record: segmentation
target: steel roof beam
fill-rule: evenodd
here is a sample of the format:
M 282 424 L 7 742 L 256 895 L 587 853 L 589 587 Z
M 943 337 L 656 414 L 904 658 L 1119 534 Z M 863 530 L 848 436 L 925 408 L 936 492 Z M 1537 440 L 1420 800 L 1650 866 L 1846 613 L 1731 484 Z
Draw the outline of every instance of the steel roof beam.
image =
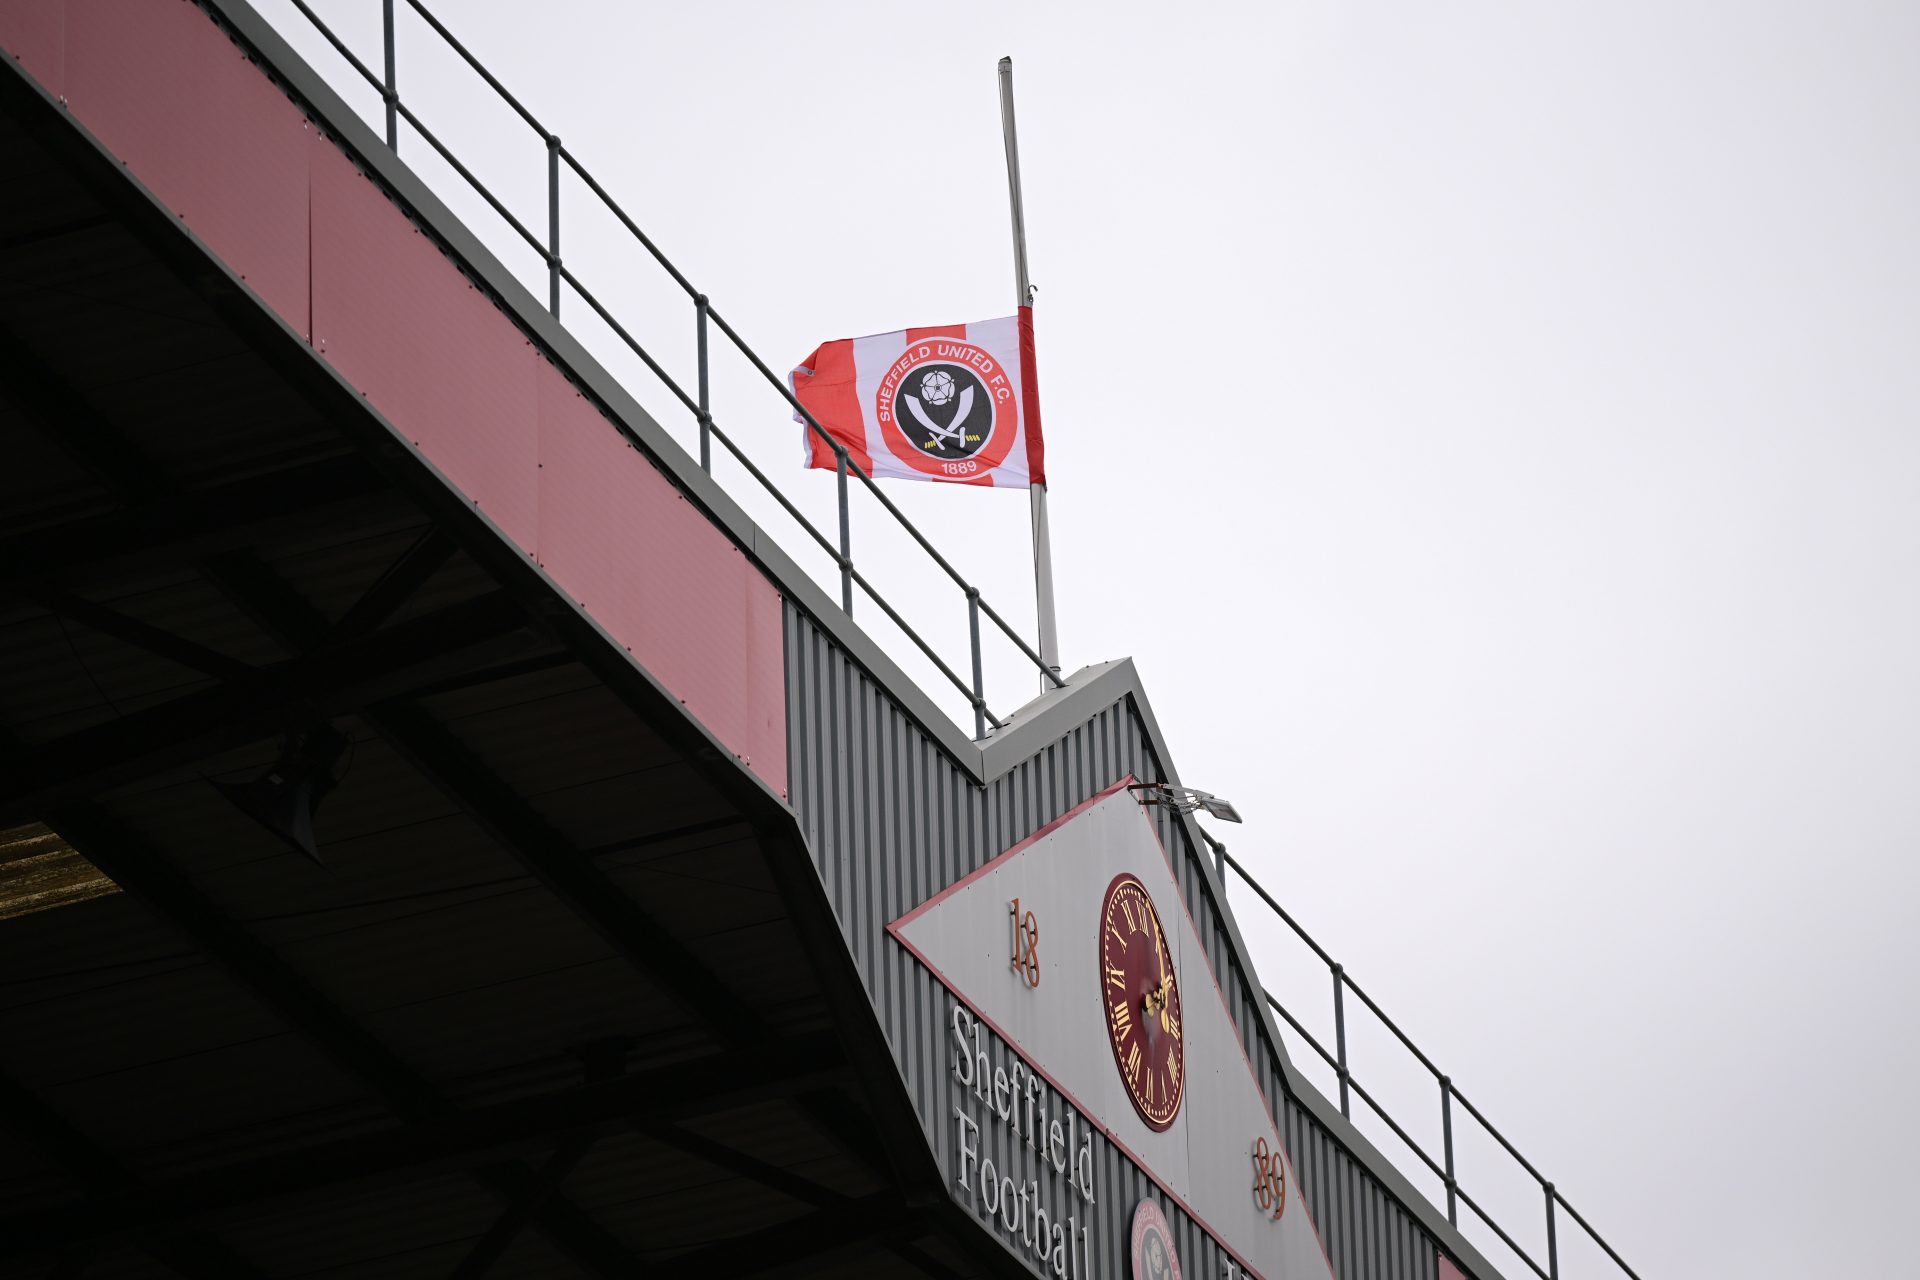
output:
M 641 1122 L 634 1127 L 646 1137 L 703 1160 L 723 1170 L 815 1208 L 841 1207 L 852 1203 L 854 1198 L 674 1123 Z M 887 1246 L 896 1256 L 938 1280 L 964 1280 L 960 1273 L 931 1257 L 915 1245 L 904 1241 L 893 1241 Z
M 409 699 L 367 707 L 361 715 L 403 756 L 642 973 L 662 983 L 664 990 L 722 1046 L 755 1053 L 763 1052 L 769 1036 L 758 1013 L 724 986 L 585 855 L 565 841 L 435 720 Z M 311 643 L 326 632 L 326 620 L 302 597 L 257 558 L 235 554 L 214 566 L 216 583 L 290 649 Z M 842 1092 L 826 1085 L 794 1100 L 821 1134 L 887 1182 L 897 1176 L 892 1158 Z M 805 853 L 774 836 L 776 847 L 761 850 L 777 882 L 787 894 L 806 891 L 795 880 Z M 814 947 L 839 948 L 830 923 L 798 921 Z M 918 1141 L 917 1123 L 901 1116 L 895 1139 Z M 844 1015 L 856 1019 L 866 1016 L 859 1006 L 849 1006 Z M 886 1062 L 884 1044 L 879 1044 L 875 1062 Z M 877 1040 L 877 1028 L 868 1027 L 867 1038 Z
M 98 794 L 103 790 L 213 753 L 308 725 L 449 674 L 524 653 L 530 642 L 514 637 L 528 628 L 525 612 L 504 594 L 496 592 L 451 606 L 367 637 L 322 649 L 48 743 L 34 744 L 9 766 L 5 787 L 0 789 L 0 823 L 37 820 L 53 805 Z
M 520 1153 L 552 1148 L 557 1139 L 599 1135 L 628 1124 L 663 1125 L 736 1109 L 824 1086 L 848 1070 L 832 1035 L 816 1033 L 768 1043 L 758 1055 L 728 1053 L 663 1066 L 610 1081 L 471 1109 L 440 1108 L 434 1116 L 384 1132 L 335 1140 L 118 1192 L 108 1189 L 107 1198 L 118 1203 L 120 1224 L 127 1229 L 160 1225 L 350 1183 L 394 1178 L 419 1179 L 461 1168 L 517 1169 L 496 1179 L 511 1203 L 533 1186 L 537 1175 L 511 1160 Z M 85 1238 L 99 1225 L 97 1206 L 86 1202 L 0 1219 L 0 1258 L 36 1252 Z
M 413 1117 L 438 1116 L 451 1108 L 406 1065 L 262 942 L 226 915 L 165 858 L 117 820 L 95 806 L 77 804 L 55 809 L 46 815 L 48 825 L 125 890 L 148 902 L 227 970 L 279 1012 L 326 1057 L 369 1086 L 393 1111 Z
M 525 1193 L 505 1211 L 450 1275 L 450 1280 L 476 1280 L 485 1275 L 510 1247 L 541 1208 L 555 1195 L 597 1140 L 596 1134 L 580 1134 L 567 1138 L 540 1169 Z
M 188 497 L 170 499 L 151 496 L 114 513 L 92 517 L 0 541 L 0 563 L 9 567 L 0 589 L 18 590 L 16 574 L 30 568 L 34 577 L 68 579 L 78 571 L 106 570 L 134 573 L 149 567 L 181 567 L 200 557 L 239 547 L 255 547 L 291 531 L 339 529 L 345 518 L 341 512 L 377 506 L 383 514 L 398 507 L 390 486 L 363 457 L 350 456 L 320 461 L 204 490 Z
M 85 599 L 47 583 L 29 583 L 18 588 L 20 593 L 52 612 L 60 614 L 91 629 L 186 668 L 222 681 L 237 681 L 258 674 L 253 666 L 107 607 Z
M 73 805 L 48 813 L 47 823 L 126 890 L 146 900 L 209 953 L 220 965 L 276 1009 L 323 1054 L 369 1086 L 391 1109 L 408 1121 L 443 1121 L 454 1109 L 423 1079 L 257 939 L 223 913 L 164 858 L 110 816 L 91 806 Z M 603 1274 L 618 1275 L 632 1262 L 624 1247 L 571 1205 L 556 1198 L 537 1209 L 538 1219 L 550 1240 Z M 483 1184 L 509 1202 L 525 1194 L 526 1170 L 506 1165 L 476 1171 Z
M 272 529 L 324 507 L 385 491 L 390 487 L 364 459 L 349 456 L 298 466 L 189 494 L 17 337 L 0 327 L 0 383 L 6 397 L 38 431 L 125 507 L 125 511 L 29 534 L 0 545 L 0 565 L 31 566 L 36 574 L 56 575 L 91 562 L 131 554 L 149 557 L 161 547 L 179 561 L 225 546 L 254 545 Z
M 335 642 L 359 637 L 373 631 L 407 600 L 450 559 L 456 549 L 451 539 L 437 527 L 429 527 L 409 548 L 398 557 L 334 625 L 328 638 Z
M 892 1241 L 918 1234 L 924 1228 L 898 1192 L 887 1191 L 814 1211 L 764 1229 L 724 1240 L 654 1262 L 645 1271 L 650 1280 L 712 1280 L 717 1277 L 763 1275 L 813 1268 L 828 1256 L 840 1263 L 887 1246 Z
M 107 1153 L 18 1081 L 0 1071 L 0 1122 L 81 1184 L 96 1199 L 85 1208 L 83 1219 L 93 1230 L 74 1234 L 73 1239 L 22 1248 L 19 1252 L 29 1254 L 50 1251 L 66 1243 L 86 1243 L 99 1237 L 101 1209 L 142 1194 L 143 1184 Z M 164 1224 L 153 1224 L 134 1231 L 133 1242 L 151 1257 L 186 1277 L 228 1276 L 243 1280 L 266 1280 L 265 1274 L 216 1239 L 200 1231 Z M 78 1274 L 92 1258 L 75 1256 L 58 1258 L 55 1274 Z M 0 1240 L 13 1241 L 12 1234 L 0 1231 Z
M 126 443 L 123 437 L 89 402 L 50 370 L 46 362 L 9 330 L 0 327 L 0 386 L 4 386 L 7 401 L 18 407 L 51 443 L 122 501 L 135 501 L 173 488 L 164 473 Z
M 667 995 L 721 1044 L 748 1050 L 764 1042 L 769 1033 L 758 1013 L 718 980 L 684 947 L 585 855 L 566 841 L 434 719 L 410 700 L 397 699 L 365 706 L 360 714 L 407 760 L 624 957 L 659 983 Z M 235 556 L 214 565 L 215 581 L 290 649 L 319 642 L 329 629 L 324 618 L 270 569 L 254 558 Z
M 770 1036 L 762 1018 L 608 876 L 555 831 L 441 725 L 412 703 L 392 702 L 368 706 L 363 715 L 399 753 L 616 950 L 661 987 L 684 1013 L 726 1047 L 757 1050 Z

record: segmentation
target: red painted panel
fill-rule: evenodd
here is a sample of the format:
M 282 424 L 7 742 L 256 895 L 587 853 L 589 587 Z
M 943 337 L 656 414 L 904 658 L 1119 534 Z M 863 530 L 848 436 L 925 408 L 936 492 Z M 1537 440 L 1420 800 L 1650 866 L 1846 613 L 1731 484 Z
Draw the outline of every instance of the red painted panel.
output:
M 507 536 L 530 554 L 536 548 L 538 480 L 535 349 L 505 315 L 331 142 L 317 137 L 310 166 L 314 347 Z
M 1439 1254 L 1437 1268 L 1438 1280 L 1465 1280 L 1464 1276 L 1455 1264 L 1444 1254 Z
M 64 92 L 64 36 L 67 0 L 0 0 L 0 49 L 17 62 L 49 93 L 58 96 Z
M 555 580 L 726 746 L 783 797 L 787 788 L 781 600 L 769 580 L 550 364 L 539 361 L 540 451 L 540 561 Z
M 309 127 L 301 111 L 190 0 L 67 0 L 65 35 L 65 89 L 73 114 L 299 333 L 309 333 L 307 175 Z
M 326 140 L 190 0 L 0 0 L 0 37 L 63 82 L 75 115 L 278 312 L 311 340 L 317 351 L 510 539 L 540 560 L 560 585 L 711 731 L 782 796 L 787 790 L 781 600 L 765 576 L 533 348 L 509 319 L 330 140 Z

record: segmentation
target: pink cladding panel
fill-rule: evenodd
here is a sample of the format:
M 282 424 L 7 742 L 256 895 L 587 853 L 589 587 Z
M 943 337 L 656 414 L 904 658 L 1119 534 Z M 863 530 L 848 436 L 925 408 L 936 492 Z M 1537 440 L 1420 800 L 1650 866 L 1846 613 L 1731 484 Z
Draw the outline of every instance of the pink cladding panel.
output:
M 782 796 L 787 786 L 781 599 L 770 580 L 536 350 L 512 320 L 331 140 L 323 136 L 191 0 L 0 0 L 0 45 L 49 90 L 67 93 L 73 114 L 388 421 L 444 478 L 547 574 L 730 751 Z
M 537 522 L 537 430 L 534 382 L 535 350 L 513 323 L 332 143 L 320 137 L 313 144 L 311 191 L 314 345 L 316 350 L 524 552 L 535 551 Z
M 772 789 L 787 794 L 781 597 L 762 573 L 577 391 L 558 370 L 542 359 L 539 365 L 540 468 L 540 562 L 552 578 Z
M 307 191 L 307 147 L 312 131 L 301 111 L 189 0 L 66 0 L 64 89 L 72 113 L 299 334 L 309 334 Z
M 0 0 L 0 51 L 23 67 L 48 93 L 58 97 L 64 92 L 64 41 L 66 0 Z

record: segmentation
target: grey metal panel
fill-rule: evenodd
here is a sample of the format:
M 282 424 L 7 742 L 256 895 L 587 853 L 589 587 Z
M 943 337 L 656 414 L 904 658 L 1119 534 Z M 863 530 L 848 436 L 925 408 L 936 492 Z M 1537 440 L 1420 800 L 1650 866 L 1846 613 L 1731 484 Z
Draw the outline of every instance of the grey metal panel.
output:
M 936 979 L 884 934 L 885 925 L 1123 776 L 1167 777 L 1133 697 L 1123 692 L 1088 715 L 1070 716 L 1056 699 L 1026 726 L 1044 724 L 1052 740 L 1030 743 L 1025 759 L 997 759 L 985 782 L 927 731 L 797 606 L 785 611 L 791 803 L 929 1142 L 950 1185 L 955 1163 L 956 1108 L 978 1121 L 980 1158 L 1040 1185 L 1044 1204 L 1078 1208 L 1067 1181 L 998 1122 L 980 1121 L 977 1101 L 954 1077 L 946 1052 L 951 997 Z M 1241 973 L 1231 923 L 1216 910 L 1207 867 L 1195 856 L 1183 824 L 1157 809 L 1153 819 L 1193 918 L 1269 1107 L 1282 1100 L 1276 1118 L 1292 1154 L 1299 1183 L 1339 1280 L 1437 1280 L 1437 1242 L 1399 1198 L 1285 1089 L 1283 1069 L 1263 1033 L 1263 996 Z M 1095 1131 L 1096 1193 L 1088 1275 L 1126 1275 L 1120 1253 L 1133 1206 L 1154 1191 L 1146 1176 Z M 1163 1201 L 1188 1276 L 1221 1277 L 1224 1258 L 1197 1224 Z M 1011 1068 L 1009 1048 L 988 1037 L 995 1065 Z M 1015 1238 L 1009 1247 L 1036 1275 L 1043 1273 Z M 1005 1244 L 1008 1233 L 982 1225 Z

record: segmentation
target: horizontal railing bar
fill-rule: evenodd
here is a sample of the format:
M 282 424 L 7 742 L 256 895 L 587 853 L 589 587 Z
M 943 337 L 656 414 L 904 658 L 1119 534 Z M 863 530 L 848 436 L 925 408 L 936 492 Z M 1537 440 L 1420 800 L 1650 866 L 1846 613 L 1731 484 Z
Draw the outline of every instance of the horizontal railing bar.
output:
M 876 480 L 865 471 L 856 469 L 856 473 L 869 491 L 954 582 L 964 593 L 973 589 L 970 583 L 961 575 L 917 528 L 889 497 L 879 487 Z
M 1279 1002 L 1269 994 L 1266 998 L 1268 1003 L 1325 1062 L 1330 1067 L 1338 1070 L 1338 1059 L 1323 1047 L 1301 1023 Z
M 1548 1185 L 1546 1180 L 1539 1172 L 1484 1116 L 1456 1087 L 1453 1096 L 1483 1128 L 1487 1133 L 1494 1137 L 1507 1153 L 1544 1187 Z
M 1004 727 L 1004 723 L 994 716 L 983 701 L 974 697 L 970 686 L 957 675 L 880 594 L 874 586 L 856 569 L 849 566 L 848 571 L 852 578 L 895 624 L 966 698 L 971 705 L 982 711 L 995 728 Z
M 1636 1273 L 1621 1257 L 1561 1195 L 1555 1190 L 1553 1194 L 1556 1201 L 1583 1229 L 1592 1240 L 1633 1280 L 1640 1280 Z
M 723 431 L 710 422 L 709 426 L 712 435 L 770 494 L 796 523 L 837 563 L 839 559 L 838 549 L 781 491 L 774 487 L 765 475 Z
M 1388 1114 L 1383 1105 L 1364 1088 L 1350 1071 L 1347 1079 L 1353 1093 L 1368 1105 L 1380 1120 L 1384 1122 L 1400 1141 L 1429 1168 L 1432 1173 L 1444 1183 L 1446 1176 L 1443 1166 L 1428 1155 L 1420 1145 Z
M 610 313 L 567 267 L 561 264 L 558 268 L 561 277 L 609 326 L 667 387 L 689 412 L 698 416 L 701 411 L 696 401 L 686 393 L 658 362 Z
M 718 312 L 709 305 L 708 317 L 734 346 L 787 402 L 809 427 L 836 451 L 836 456 L 847 451 L 818 421 L 810 411 L 801 403 L 788 384 L 775 374 Z M 871 477 L 849 458 L 849 469 L 851 473 L 871 483 Z M 895 508 L 895 517 L 905 523 L 905 518 Z M 955 577 L 964 590 L 967 584 Z
M 981 608 L 1007 638 L 1011 640 L 1056 689 L 1066 687 L 1066 683 L 1018 634 L 982 597 Z
M 1548 1273 L 1493 1219 L 1489 1213 L 1456 1184 L 1455 1192 L 1460 1202 L 1466 1204 L 1495 1235 L 1542 1280 L 1552 1280 Z
M 1391 1117 L 1380 1102 L 1371 1095 L 1350 1072 L 1348 1082 L 1353 1091 L 1435 1175 L 1445 1181 L 1446 1173 Z M 1337 1061 L 1280 1002 L 1268 993 L 1267 1002 L 1329 1067 L 1337 1069 Z M 1545 1277 L 1546 1273 L 1462 1190 L 1456 1179 L 1455 1192 L 1510 1248 L 1537 1273 Z M 1608 1249 L 1609 1255 L 1620 1259 Z
M 1445 1078 L 1437 1067 L 1361 987 L 1348 976 L 1289 913 L 1282 908 L 1237 860 L 1220 848 L 1221 857 L 1326 965 L 1340 974 L 1343 982 L 1437 1080 Z M 1448 1081 L 1452 1096 L 1519 1166 L 1545 1188 L 1552 1188 L 1545 1178 L 1485 1116 Z M 1362 1087 L 1350 1071 L 1347 1082 L 1430 1169 L 1444 1179 L 1445 1171 L 1410 1139 L 1387 1113 Z M 1637 1274 L 1612 1247 L 1555 1188 L 1551 1190 L 1555 1199 L 1631 1280 L 1640 1280 Z M 1338 1070 L 1338 1063 L 1295 1017 L 1269 994 L 1266 1000 L 1328 1065 Z M 1542 1276 L 1547 1275 L 1501 1231 L 1501 1237 Z M 1499 1227 L 1469 1200 L 1470 1206 L 1498 1233 Z
M 345 44 L 313 11 L 303 0 L 291 0 L 292 4 L 300 11 L 338 53 L 373 87 L 380 92 L 384 101 L 386 95 L 386 88 L 384 80 L 370 71 Z
M 396 110 L 416 131 L 544 260 L 551 260 L 546 245 L 523 225 L 520 221 L 423 123 L 416 114 L 401 101 L 395 99 Z
M 1360 988 L 1343 970 L 1343 979 L 1346 985 L 1380 1021 L 1434 1077 L 1437 1082 L 1443 1074 L 1431 1061 L 1380 1007 L 1377 1003 Z
M 1295 933 L 1331 970 L 1336 962 L 1264 888 L 1231 854 L 1222 847 L 1217 850 L 1226 864 L 1237 872 L 1240 877 L 1274 913 L 1280 917 Z
M 560 149 L 562 159 L 586 184 L 616 218 L 691 297 L 697 298 L 699 294 L 692 284 L 673 264 L 572 153 L 563 145 Z
M 544 139 L 551 136 L 540 123 L 466 48 L 419 0 L 407 0 L 408 5 L 418 13 L 453 49 L 532 129 Z

